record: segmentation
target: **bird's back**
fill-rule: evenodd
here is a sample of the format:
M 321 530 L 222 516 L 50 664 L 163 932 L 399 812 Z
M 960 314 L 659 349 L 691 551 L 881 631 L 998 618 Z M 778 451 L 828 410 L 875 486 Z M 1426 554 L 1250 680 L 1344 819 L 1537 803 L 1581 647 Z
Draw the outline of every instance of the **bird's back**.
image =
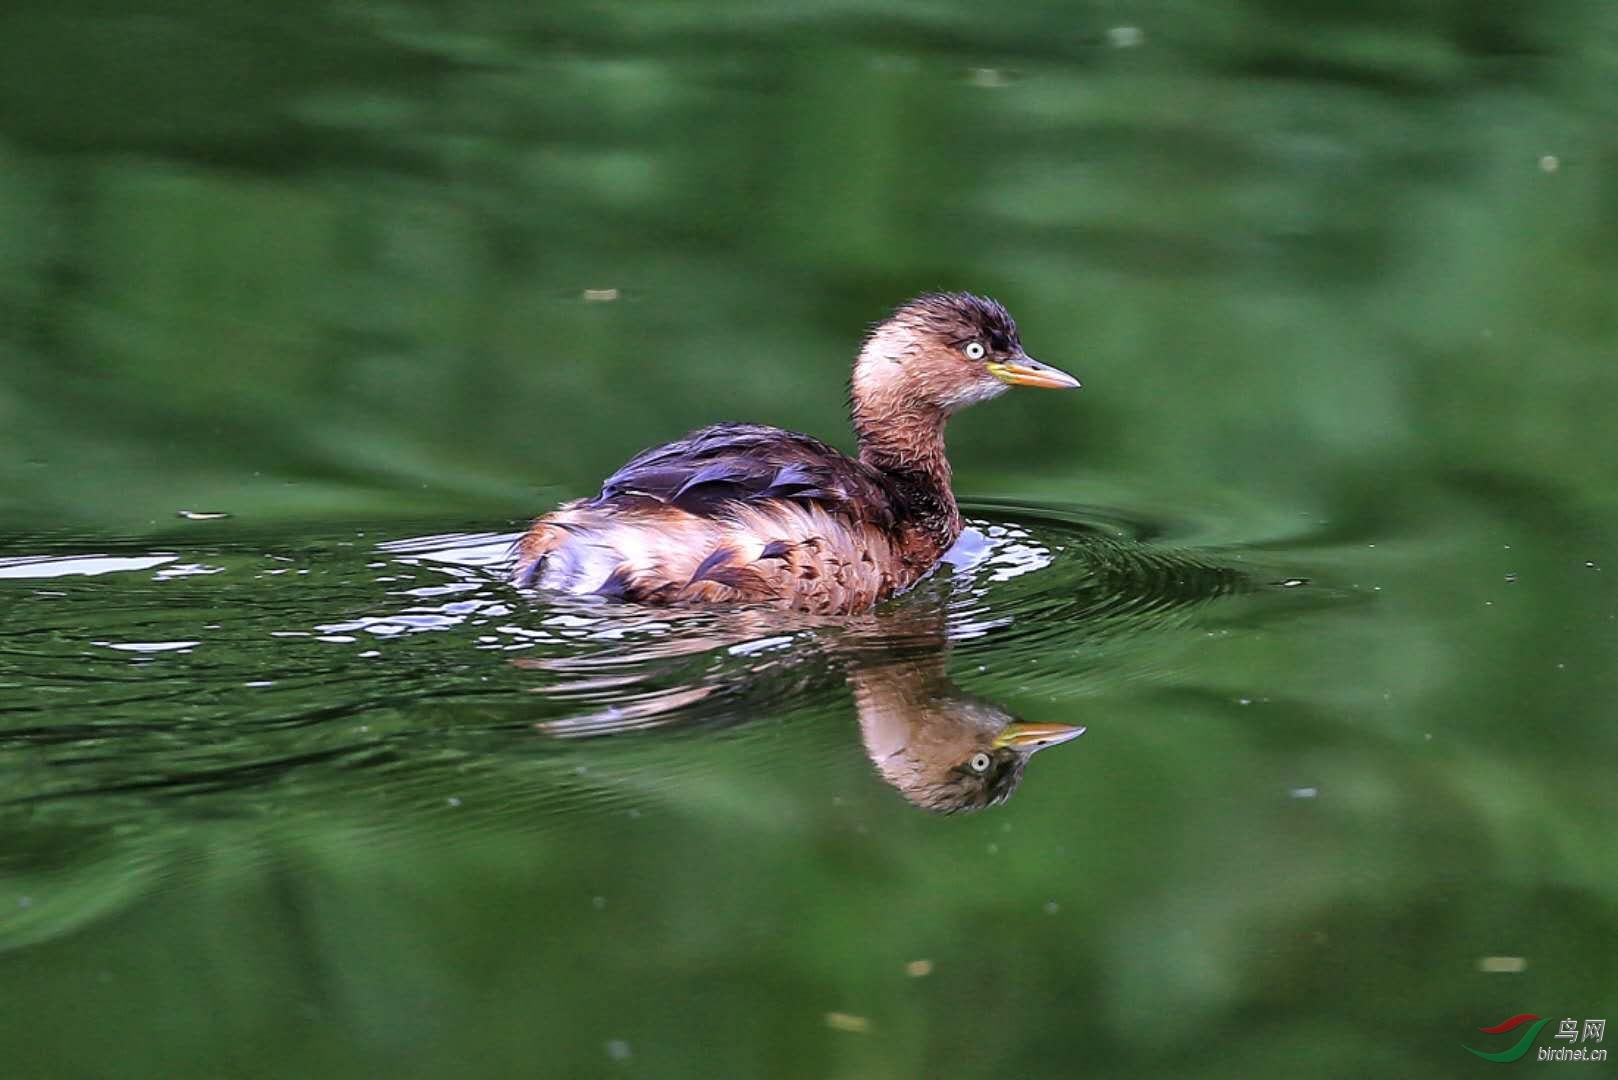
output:
M 641 452 L 608 478 L 597 496 L 569 504 L 537 521 L 518 546 L 517 582 L 575 593 L 590 593 L 649 603 L 767 602 L 807 611 L 834 613 L 862 610 L 914 582 L 942 552 L 907 526 L 905 501 L 883 475 L 812 437 L 762 425 L 722 424 L 701 429 L 677 441 Z

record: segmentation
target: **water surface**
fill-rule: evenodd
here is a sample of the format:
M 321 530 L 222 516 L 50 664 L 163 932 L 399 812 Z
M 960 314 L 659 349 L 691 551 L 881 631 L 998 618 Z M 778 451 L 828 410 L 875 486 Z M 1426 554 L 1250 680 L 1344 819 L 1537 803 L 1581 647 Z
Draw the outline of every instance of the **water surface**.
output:
M 0 17 L 0 1032 L 17 1076 L 939 1076 L 1473 1074 L 1509 1038 L 1476 1031 L 1520 1012 L 1585 1019 L 1617 1013 L 1614 765 L 1618 763 L 1618 487 L 1615 476 L 1618 19 L 1596 0 L 1521 5 L 1029 4 L 989 17 L 973 5 L 341 5 L 317 1 L 278 8 L 24 4 Z M 941 286 L 996 294 L 1019 318 L 1029 350 L 1085 380 L 1078 395 L 1009 394 L 952 422 L 949 445 L 973 529 L 940 572 L 867 619 L 793 620 L 755 610 L 674 613 L 517 593 L 498 569 L 527 516 L 582 493 L 636 450 L 717 418 L 770 422 L 842 441 L 845 370 L 862 327 L 904 296 Z M 1013 723 L 1087 728 L 1036 756 L 1004 801 L 975 813 L 929 813 L 878 751 L 917 723 L 994 733 Z

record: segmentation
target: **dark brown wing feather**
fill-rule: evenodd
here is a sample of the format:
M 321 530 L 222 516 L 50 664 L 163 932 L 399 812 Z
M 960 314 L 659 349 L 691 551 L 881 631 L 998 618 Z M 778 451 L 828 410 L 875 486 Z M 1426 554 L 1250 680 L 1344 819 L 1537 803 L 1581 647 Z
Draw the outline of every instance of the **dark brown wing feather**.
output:
M 897 496 L 883 477 L 818 439 L 768 426 L 744 424 L 720 424 L 696 430 L 682 439 L 641 452 L 604 481 L 601 493 L 580 505 L 597 508 L 636 498 L 650 499 L 697 515 L 722 516 L 727 505 L 756 504 L 774 499 L 818 504 L 886 529 L 894 526 Z
M 915 511 L 897 482 L 811 437 L 766 426 L 727 424 L 701 429 L 680 440 L 642 452 L 607 479 L 596 497 L 568 504 L 539 519 L 517 545 L 513 579 L 520 585 L 655 604 L 761 602 L 824 615 L 864 610 L 911 584 L 931 567 L 953 536 L 915 528 Z

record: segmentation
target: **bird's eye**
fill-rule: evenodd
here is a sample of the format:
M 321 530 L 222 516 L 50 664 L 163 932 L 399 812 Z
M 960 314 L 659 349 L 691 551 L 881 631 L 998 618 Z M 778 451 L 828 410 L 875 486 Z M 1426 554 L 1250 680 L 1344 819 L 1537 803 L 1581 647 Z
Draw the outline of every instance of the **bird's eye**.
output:
M 979 751 L 972 756 L 968 763 L 971 770 L 977 773 L 983 773 L 988 770 L 992 762 L 990 757 L 987 753 Z
M 965 345 L 963 351 L 966 357 L 972 360 L 978 360 L 983 359 L 986 354 L 986 348 L 981 342 L 975 341 L 971 341 Z

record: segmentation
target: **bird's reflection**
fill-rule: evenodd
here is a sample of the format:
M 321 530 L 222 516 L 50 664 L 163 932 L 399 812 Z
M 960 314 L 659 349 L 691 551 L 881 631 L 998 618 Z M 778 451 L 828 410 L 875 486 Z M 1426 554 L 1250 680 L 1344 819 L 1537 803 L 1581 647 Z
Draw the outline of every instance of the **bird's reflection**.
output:
M 842 620 L 812 620 L 770 611 L 741 610 L 716 619 L 710 611 L 691 630 L 588 658 L 514 660 L 515 665 L 559 677 L 536 691 L 566 699 L 607 701 L 606 705 L 535 725 L 544 734 L 559 738 L 596 737 L 704 724 L 741 722 L 763 711 L 746 705 L 750 698 L 779 695 L 783 679 L 797 687 L 840 676 L 852 690 L 862 745 L 880 777 L 918 808 L 941 813 L 971 812 L 1003 802 L 1016 791 L 1032 753 L 1082 735 L 1083 726 L 1022 722 L 998 704 L 962 691 L 947 674 L 949 640 L 943 607 L 918 603 L 915 609 Z M 780 642 L 783 647 L 761 649 L 744 663 L 693 684 L 656 686 L 652 674 L 672 660 L 722 651 L 748 651 L 760 642 Z M 682 617 L 660 610 L 658 620 Z M 799 648 L 806 634 L 813 648 Z
M 853 665 L 847 676 L 852 688 L 864 747 L 879 774 L 917 807 L 943 813 L 973 811 L 1002 802 L 1015 792 L 1033 752 L 1071 740 L 1086 731 L 1082 726 L 1021 722 L 998 704 L 963 692 L 946 674 L 942 649 L 935 657 Z

